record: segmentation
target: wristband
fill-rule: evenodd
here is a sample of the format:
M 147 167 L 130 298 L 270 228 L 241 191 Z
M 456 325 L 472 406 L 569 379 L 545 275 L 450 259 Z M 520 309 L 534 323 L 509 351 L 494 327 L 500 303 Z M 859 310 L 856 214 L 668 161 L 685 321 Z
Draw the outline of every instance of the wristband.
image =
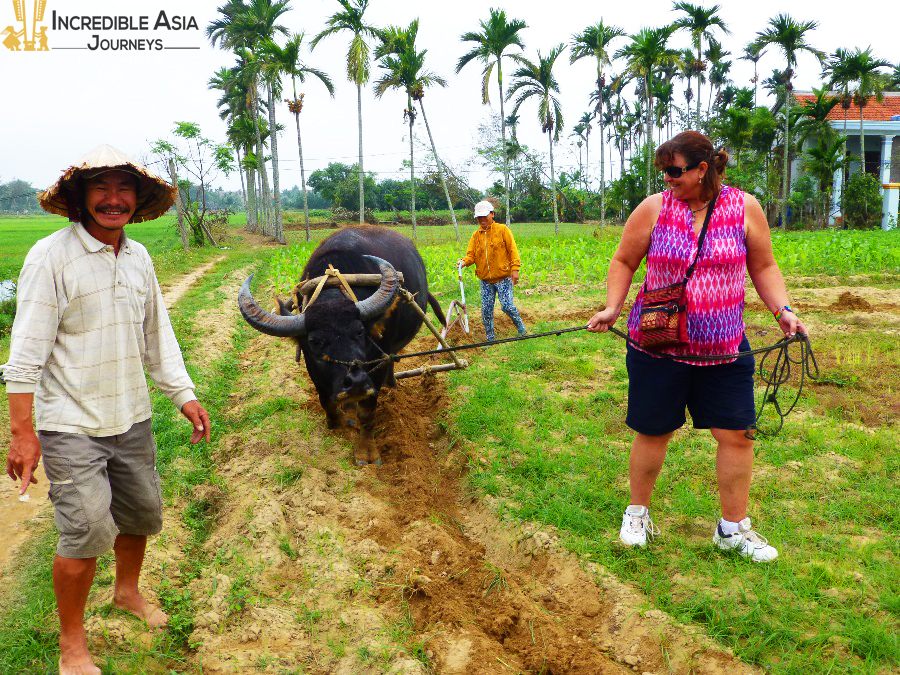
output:
M 784 311 L 788 311 L 794 313 L 790 306 L 786 305 L 773 312 L 773 315 L 776 321 L 780 321 L 782 315 L 783 315 Z

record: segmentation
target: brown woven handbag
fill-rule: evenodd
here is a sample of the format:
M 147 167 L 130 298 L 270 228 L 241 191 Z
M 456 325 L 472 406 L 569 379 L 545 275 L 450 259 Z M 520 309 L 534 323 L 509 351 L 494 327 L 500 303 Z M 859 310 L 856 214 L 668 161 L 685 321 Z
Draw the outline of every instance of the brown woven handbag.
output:
M 656 289 L 647 289 L 645 285 L 639 324 L 638 344 L 643 348 L 652 350 L 670 347 L 685 346 L 688 342 L 687 327 L 686 323 L 687 311 L 685 291 L 686 285 L 694 270 L 701 251 L 718 195 L 711 200 L 698 240 L 697 252 L 682 281 Z

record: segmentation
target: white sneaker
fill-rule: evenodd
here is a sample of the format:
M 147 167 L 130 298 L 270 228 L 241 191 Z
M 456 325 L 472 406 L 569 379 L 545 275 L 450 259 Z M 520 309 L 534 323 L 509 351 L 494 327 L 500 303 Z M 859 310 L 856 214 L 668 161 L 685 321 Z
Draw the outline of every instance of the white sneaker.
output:
M 713 536 L 713 542 L 722 550 L 734 550 L 744 557 L 749 557 L 752 561 L 759 562 L 771 561 L 777 558 L 778 552 L 773 546 L 769 545 L 766 539 L 751 529 L 751 522 L 748 516 L 739 522 L 739 531 L 731 535 L 725 535 L 721 528 L 721 524 L 718 525 Z
M 651 521 L 647 507 L 640 505 L 629 505 L 624 513 L 619 538 L 621 542 L 628 546 L 646 546 L 648 535 L 652 538 L 660 533 L 659 528 Z

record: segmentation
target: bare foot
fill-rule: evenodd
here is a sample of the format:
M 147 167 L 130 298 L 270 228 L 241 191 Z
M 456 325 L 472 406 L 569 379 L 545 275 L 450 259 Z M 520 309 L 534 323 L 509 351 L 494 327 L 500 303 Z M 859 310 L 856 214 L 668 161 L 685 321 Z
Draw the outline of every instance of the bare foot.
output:
M 85 653 L 82 657 L 71 657 L 61 656 L 58 665 L 60 675 L 101 675 L 101 671 L 94 663 L 89 653 Z
M 168 617 L 162 609 L 150 604 L 140 593 L 134 596 L 128 597 L 123 596 L 115 598 L 112 604 L 117 608 L 130 613 L 145 621 L 150 629 L 154 629 L 166 626 L 168 621 Z

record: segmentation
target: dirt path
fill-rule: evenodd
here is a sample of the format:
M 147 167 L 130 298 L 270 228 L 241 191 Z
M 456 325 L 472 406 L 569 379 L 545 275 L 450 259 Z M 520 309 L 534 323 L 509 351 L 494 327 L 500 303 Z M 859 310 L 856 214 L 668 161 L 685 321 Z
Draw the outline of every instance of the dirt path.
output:
M 220 257 L 215 259 L 211 260 L 178 279 L 172 284 L 162 290 L 163 297 L 166 307 L 170 309 L 190 288 L 194 284 L 216 264 L 225 258 Z

